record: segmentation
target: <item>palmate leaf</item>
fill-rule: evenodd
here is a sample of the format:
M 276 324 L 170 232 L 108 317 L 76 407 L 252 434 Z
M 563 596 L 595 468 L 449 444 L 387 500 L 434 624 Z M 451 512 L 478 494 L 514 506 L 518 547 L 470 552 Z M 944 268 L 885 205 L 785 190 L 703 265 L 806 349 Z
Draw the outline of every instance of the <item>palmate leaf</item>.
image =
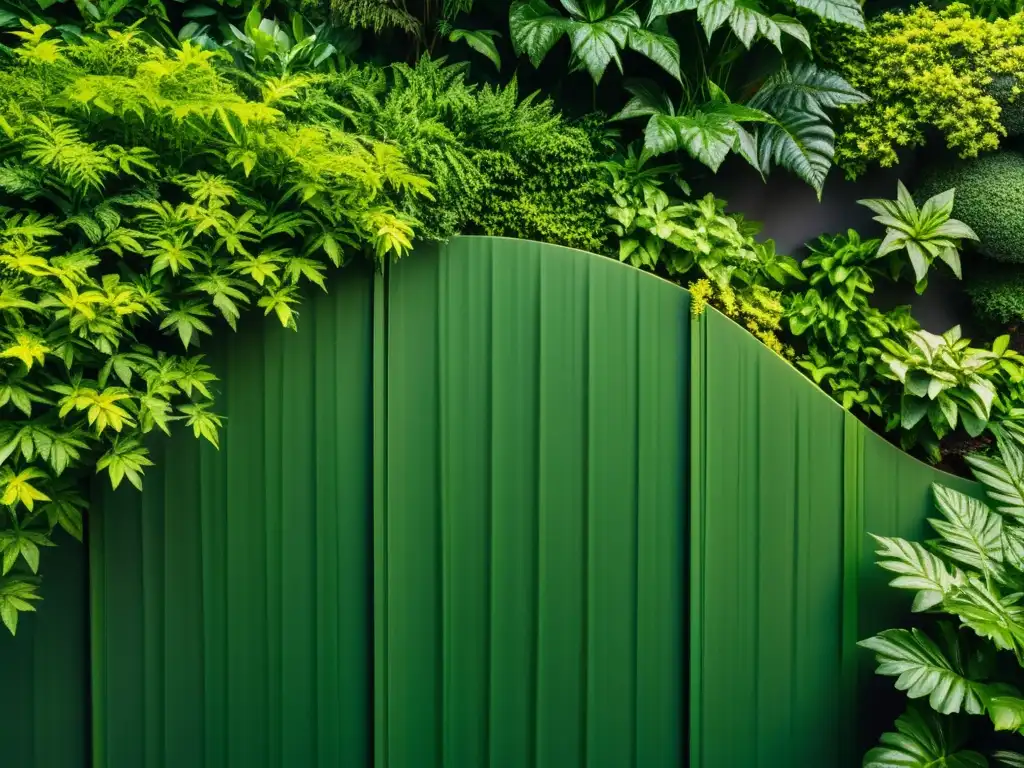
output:
M 783 15 L 769 16 L 758 0 L 699 0 L 697 7 L 698 18 L 709 40 L 718 29 L 727 24 L 729 28 L 748 50 L 755 40 L 763 37 L 769 40 L 777 49 L 782 50 L 781 37 L 783 33 L 792 36 L 809 48 L 810 39 L 806 28 L 795 19 Z
M 971 714 L 984 713 L 984 686 L 967 678 L 928 636 L 919 630 L 890 629 L 857 644 L 875 652 L 878 663 L 877 674 L 896 677 L 895 687 L 912 699 L 928 697 L 931 708 L 943 714 L 959 713 L 962 709 Z
M 574 60 L 585 68 L 596 83 L 600 81 L 609 63 L 614 61 L 621 72 L 621 60 L 618 52 L 625 47 L 632 32 L 640 28 L 640 21 L 636 12 L 630 9 L 625 9 L 597 21 L 579 21 L 574 19 L 570 21 L 568 31 Z
M 509 19 L 510 36 L 517 56 L 525 53 L 534 67 L 539 67 L 544 58 L 561 37 L 568 32 L 571 22 L 552 8 L 543 0 L 522 0 L 511 7 Z
M 897 731 L 883 734 L 879 746 L 869 751 L 863 760 L 863 768 L 977 768 L 986 768 L 987 760 L 977 752 L 961 749 L 964 742 L 964 730 L 958 721 L 925 711 L 912 705 L 896 722 Z
M 1001 577 L 1003 572 L 1002 529 L 1002 518 L 978 500 L 947 487 L 934 484 L 933 489 L 937 507 L 946 520 L 930 519 L 930 523 L 944 540 L 934 547 L 944 555 L 970 568 Z

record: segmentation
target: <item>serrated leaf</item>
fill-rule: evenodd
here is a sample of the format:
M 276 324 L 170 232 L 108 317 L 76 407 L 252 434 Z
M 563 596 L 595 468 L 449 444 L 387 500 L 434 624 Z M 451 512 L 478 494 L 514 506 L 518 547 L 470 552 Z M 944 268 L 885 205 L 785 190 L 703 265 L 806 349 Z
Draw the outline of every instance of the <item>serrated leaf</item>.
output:
M 985 504 L 963 493 L 937 484 L 933 489 L 937 507 L 946 520 L 930 520 L 931 526 L 942 536 L 941 553 L 962 564 L 985 573 L 1001 574 L 1003 557 L 1002 546 L 1002 518 L 990 510 Z
M 681 76 L 679 63 L 680 57 L 679 46 L 675 39 L 666 33 L 638 27 L 630 30 L 627 42 L 629 48 L 644 56 L 657 64 L 677 80 L 681 80 Z
M 862 9 L 858 0 L 792 0 L 793 4 L 800 8 L 807 10 L 823 19 L 854 27 L 861 30 L 865 29 L 865 23 Z
M 546 55 L 562 36 L 568 32 L 572 22 L 552 9 L 544 0 L 522 0 L 511 7 L 509 18 L 510 37 L 517 55 L 527 55 L 534 67 L 539 67 Z
M 898 575 L 889 584 L 894 587 L 914 590 L 918 593 L 915 597 L 913 608 L 915 612 L 928 610 L 940 604 L 948 592 L 963 580 L 963 575 L 955 571 L 951 572 L 947 566 L 941 559 L 918 543 L 898 538 L 891 538 L 872 535 L 881 548 L 876 552 L 879 566 Z
M 878 665 L 877 674 L 896 677 L 895 687 L 912 699 L 928 697 L 930 707 L 941 714 L 957 713 L 963 710 L 972 714 L 981 714 L 984 710 L 983 690 L 977 683 L 964 677 L 962 670 L 956 669 L 935 642 L 920 630 L 890 629 L 857 644 L 875 652 Z
M 778 115 L 776 122 L 762 127 L 758 132 L 759 159 L 762 171 L 767 174 L 774 163 L 791 171 L 813 188 L 820 199 L 826 177 L 831 167 L 834 154 L 834 130 L 815 115 L 791 110 Z
M 618 52 L 626 46 L 630 33 L 640 27 L 640 21 L 635 11 L 626 9 L 598 21 L 588 22 L 572 20 L 568 31 L 574 58 L 585 67 L 596 84 L 600 81 L 609 63 L 614 61 L 621 72 L 621 60 Z

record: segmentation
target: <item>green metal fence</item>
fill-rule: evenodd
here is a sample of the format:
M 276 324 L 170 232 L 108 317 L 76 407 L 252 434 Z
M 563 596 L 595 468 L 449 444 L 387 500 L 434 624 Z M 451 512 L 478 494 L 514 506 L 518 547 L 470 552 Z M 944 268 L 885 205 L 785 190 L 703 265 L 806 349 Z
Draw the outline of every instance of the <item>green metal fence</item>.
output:
M 383 768 L 607 768 L 851 766 L 891 713 L 860 706 L 876 685 L 855 640 L 903 617 L 906 606 L 874 568 L 865 531 L 920 536 L 932 481 L 950 480 L 875 437 L 740 328 L 711 311 L 691 322 L 688 295 L 676 286 L 602 258 L 549 245 L 491 238 L 460 238 L 441 248 L 423 248 L 382 276 L 353 268 L 305 306 L 297 335 L 257 319 L 206 351 L 223 384 L 218 403 L 227 420 L 220 452 L 183 435 L 157 442 L 145 493 L 100 491 L 90 521 L 88 575 L 79 549 L 67 544 L 49 558 L 47 601 L 15 641 L 0 637 L 1 658 L 24 657 L 0 712 L 0 742 L 14 733 L 14 768 L 264 768 L 338 765 Z

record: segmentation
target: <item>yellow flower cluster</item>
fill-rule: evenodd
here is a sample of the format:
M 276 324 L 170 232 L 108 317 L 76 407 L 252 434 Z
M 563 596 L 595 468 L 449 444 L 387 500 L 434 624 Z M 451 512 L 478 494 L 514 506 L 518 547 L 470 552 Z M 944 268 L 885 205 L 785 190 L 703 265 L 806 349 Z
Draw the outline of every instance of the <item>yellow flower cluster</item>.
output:
M 776 332 L 780 330 L 782 315 L 784 310 L 779 293 L 758 285 L 738 290 L 729 285 L 716 286 L 706 279 L 700 279 L 688 285 L 691 296 L 691 313 L 696 318 L 702 314 L 708 305 L 714 306 L 727 316 L 741 324 L 766 346 L 781 356 L 792 357 L 794 351 L 782 344 Z
M 1002 105 L 989 91 L 995 77 L 1009 75 L 1016 79 L 1024 70 L 1024 13 L 992 22 L 972 15 L 966 5 L 954 4 L 938 12 L 923 5 L 902 13 L 888 12 L 869 24 L 868 34 L 837 31 L 825 45 L 825 54 L 854 87 L 870 95 L 871 102 L 843 109 L 836 150 L 836 161 L 852 179 L 873 163 L 890 167 L 898 162 L 898 149 L 923 145 L 928 131 L 937 130 L 945 139 L 947 146 L 966 159 L 997 148 L 1006 131 L 1001 121 Z M 1014 101 L 1021 92 L 1020 84 L 1014 84 L 1009 97 Z

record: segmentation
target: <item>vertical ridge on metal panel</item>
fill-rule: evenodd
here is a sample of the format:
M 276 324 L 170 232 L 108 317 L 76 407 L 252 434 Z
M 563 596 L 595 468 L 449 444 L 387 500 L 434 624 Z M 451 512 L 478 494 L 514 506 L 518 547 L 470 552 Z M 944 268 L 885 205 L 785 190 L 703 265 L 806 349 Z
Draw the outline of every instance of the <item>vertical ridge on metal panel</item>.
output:
M 704 477 L 692 477 L 695 501 L 694 562 L 700 584 L 691 607 L 699 650 L 692 675 L 693 740 L 697 741 L 695 765 L 710 768 L 738 765 L 839 765 L 837 750 L 840 631 L 841 569 L 835 555 L 842 543 L 842 460 L 835 448 L 842 440 L 842 412 L 818 391 L 806 387 L 799 373 L 722 315 L 710 310 L 699 321 L 704 327 L 697 365 L 705 423 L 693 434 L 703 442 L 690 448 L 705 453 L 693 466 Z M 737 719 L 737 708 L 748 716 Z
M 864 431 L 859 421 L 847 411 L 844 416 L 843 430 L 844 436 L 843 452 L 844 468 L 843 533 L 842 558 L 843 562 L 842 647 L 841 656 L 843 687 L 843 741 L 845 754 L 852 756 L 858 754 L 855 735 L 858 709 L 858 658 L 860 585 L 858 575 L 863 560 L 864 528 L 864 511 L 862 495 L 864 480 Z M 850 766 L 854 764 L 852 759 L 848 759 Z
M 388 427 L 387 416 L 388 378 L 387 354 L 388 342 L 388 285 L 390 273 L 390 262 L 385 262 L 382 269 L 374 274 L 373 283 L 372 403 L 373 499 L 373 643 L 374 663 L 373 688 L 374 768 L 386 768 L 389 764 L 388 741 L 388 705 L 390 688 L 388 634 L 389 630 L 388 617 L 389 610 L 387 580 L 388 567 L 387 550 L 387 447 Z
M 388 311 L 387 494 L 387 599 L 389 697 L 386 716 L 389 768 L 665 767 L 678 765 L 682 755 L 682 600 L 688 297 L 676 287 L 598 257 L 538 243 L 487 238 L 458 238 L 435 253 L 421 252 L 393 267 Z
M 305 306 L 299 335 L 260 321 L 243 328 L 238 338 L 210 348 L 209 361 L 221 379 L 218 408 L 226 417 L 220 452 L 186 434 L 152 442 L 156 467 L 147 475 L 145 491 L 101 489 L 92 522 L 94 659 L 96 768 L 289 768 L 293 766 L 367 765 L 371 752 L 371 642 L 372 510 L 370 505 L 372 417 L 371 390 L 371 276 L 354 268 L 333 286 L 331 295 L 313 297 Z
M 22 613 L 15 636 L 11 636 L 6 627 L 0 624 L 0 656 L 3 660 L 0 702 L 0 763 L 11 768 L 85 768 L 89 766 L 88 609 L 86 549 L 82 544 L 63 534 L 54 536 L 59 548 L 44 550 L 42 564 L 45 577 L 42 590 L 43 601 L 36 613 Z

